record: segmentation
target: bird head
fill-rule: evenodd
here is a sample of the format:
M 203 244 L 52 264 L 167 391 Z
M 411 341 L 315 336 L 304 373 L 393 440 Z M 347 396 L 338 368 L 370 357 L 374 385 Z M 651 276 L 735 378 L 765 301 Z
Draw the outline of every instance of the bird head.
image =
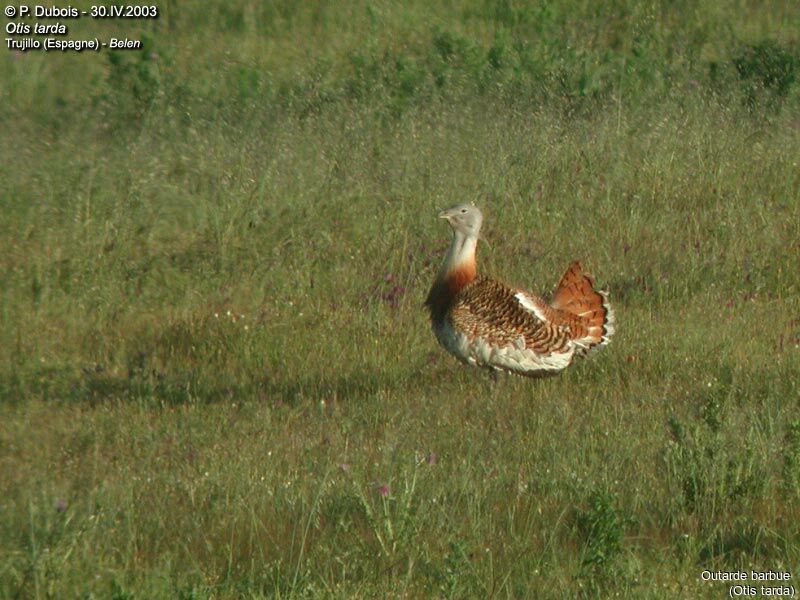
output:
M 454 230 L 470 237 L 478 237 L 480 232 L 483 219 L 482 213 L 475 205 L 469 204 L 460 204 L 439 212 L 438 217 L 447 220 Z

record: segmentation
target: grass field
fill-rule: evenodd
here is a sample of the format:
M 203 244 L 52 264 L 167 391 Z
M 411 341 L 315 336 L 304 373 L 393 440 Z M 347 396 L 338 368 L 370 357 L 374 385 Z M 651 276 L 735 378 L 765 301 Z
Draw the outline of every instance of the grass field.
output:
M 0 52 L 0 401 L 0 598 L 571 598 L 724 598 L 731 584 L 701 579 L 702 571 L 790 572 L 796 587 L 800 566 L 800 5 L 793 1 L 635 2 L 449 0 L 445 2 L 171 1 L 156 21 L 69 21 L 71 37 L 114 35 L 145 40 L 141 52 L 69 55 Z M 460 201 L 476 201 L 488 218 L 478 261 L 483 272 L 538 292 L 549 292 L 570 261 L 578 258 L 610 292 L 620 325 L 611 347 L 555 378 L 535 382 L 506 376 L 494 386 L 486 373 L 463 367 L 436 345 L 422 304 L 451 233 L 435 213 Z

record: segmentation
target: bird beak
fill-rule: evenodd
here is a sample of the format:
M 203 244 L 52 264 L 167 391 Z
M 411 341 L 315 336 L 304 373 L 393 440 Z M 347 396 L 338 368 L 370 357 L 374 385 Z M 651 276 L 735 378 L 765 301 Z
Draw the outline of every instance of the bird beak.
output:
M 441 211 L 438 215 L 438 218 L 443 219 L 449 219 L 449 216 L 448 211 L 444 210 L 445 211 Z

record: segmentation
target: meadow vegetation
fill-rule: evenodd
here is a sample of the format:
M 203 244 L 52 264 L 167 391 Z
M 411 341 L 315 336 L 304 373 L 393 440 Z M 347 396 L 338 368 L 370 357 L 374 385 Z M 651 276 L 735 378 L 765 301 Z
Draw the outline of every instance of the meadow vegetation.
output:
M 0 52 L 0 345 L 0 596 L 7 598 L 375 598 L 726 597 L 728 585 L 700 580 L 703 569 L 800 571 L 800 9 L 796 2 L 449 0 L 445 2 L 170 0 L 157 21 L 70 22 L 71 34 L 144 39 L 142 52 L 70 55 Z M 451 233 L 435 216 L 440 207 L 475 200 L 488 216 L 480 268 L 510 283 L 545 293 L 573 259 L 579 259 L 611 293 L 620 326 L 610 347 L 558 377 L 537 382 L 506 376 L 495 385 L 484 372 L 463 367 L 437 347 L 421 305 Z

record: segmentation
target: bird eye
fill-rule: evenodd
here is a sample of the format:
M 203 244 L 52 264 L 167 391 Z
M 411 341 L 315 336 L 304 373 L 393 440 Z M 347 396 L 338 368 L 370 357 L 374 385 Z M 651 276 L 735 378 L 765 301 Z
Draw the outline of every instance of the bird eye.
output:
M 466 214 L 468 212 L 466 208 L 462 208 L 460 212 L 462 213 L 460 214 Z

